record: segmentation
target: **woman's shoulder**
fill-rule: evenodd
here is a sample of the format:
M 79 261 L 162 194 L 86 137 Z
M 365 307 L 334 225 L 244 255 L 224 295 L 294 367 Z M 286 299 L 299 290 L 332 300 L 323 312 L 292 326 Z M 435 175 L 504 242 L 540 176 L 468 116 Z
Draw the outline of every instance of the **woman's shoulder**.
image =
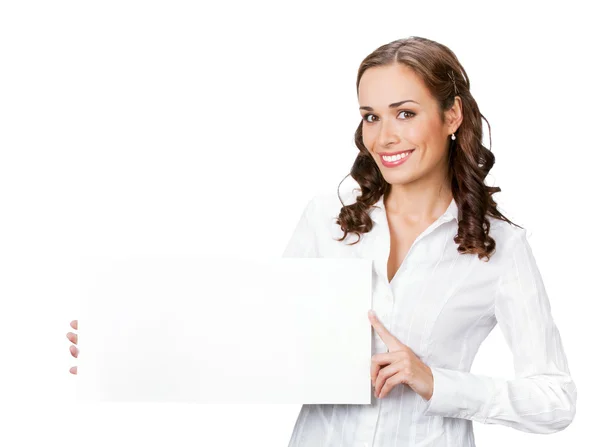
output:
M 497 249 L 509 252 L 519 245 L 526 241 L 529 234 L 527 228 L 522 225 L 518 225 L 513 222 L 512 223 L 495 217 L 490 217 L 490 235 L 495 241 Z
M 356 198 L 360 195 L 360 189 L 356 190 L 343 189 L 331 191 L 322 191 L 315 193 L 310 201 L 310 209 L 309 218 L 315 234 L 319 248 L 319 252 L 322 257 L 351 257 L 356 256 L 356 250 L 358 246 L 350 244 L 357 241 L 356 234 L 349 234 L 347 238 L 342 242 L 338 239 L 343 238 L 344 234 L 338 221 L 342 208 L 356 202 Z
M 321 221 L 339 216 L 342 207 L 356 202 L 356 198 L 360 194 L 360 190 L 353 190 L 348 190 L 332 191 L 328 190 L 324 191 L 320 191 L 314 194 L 310 202 L 313 210 L 313 214 L 315 218 Z
M 360 195 L 360 189 L 342 189 L 338 190 L 333 190 L 321 191 L 314 194 L 309 204 L 310 209 L 309 216 L 312 226 L 322 247 L 323 252 L 328 252 L 330 247 L 335 253 L 341 247 L 349 242 L 355 242 L 354 235 L 349 236 L 344 245 L 337 241 L 344 234 L 338 221 L 342 207 L 349 205 L 356 202 L 356 198 Z

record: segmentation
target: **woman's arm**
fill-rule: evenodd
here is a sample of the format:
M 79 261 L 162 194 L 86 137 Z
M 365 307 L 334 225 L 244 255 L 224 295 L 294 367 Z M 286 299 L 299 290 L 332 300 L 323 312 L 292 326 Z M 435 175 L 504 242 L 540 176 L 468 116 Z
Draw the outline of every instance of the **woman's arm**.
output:
M 499 281 L 495 301 L 495 316 L 501 330 L 513 354 L 515 374 L 515 379 L 506 380 L 443 368 L 431 367 L 434 378 L 434 388 L 432 398 L 426 402 L 425 414 L 472 419 L 484 423 L 506 425 L 525 432 L 540 433 L 553 433 L 566 428 L 573 420 L 576 410 L 577 390 L 569 370 L 560 335 L 551 314 L 551 308 L 542 279 L 524 230 L 518 229 L 509 252 L 511 259 Z

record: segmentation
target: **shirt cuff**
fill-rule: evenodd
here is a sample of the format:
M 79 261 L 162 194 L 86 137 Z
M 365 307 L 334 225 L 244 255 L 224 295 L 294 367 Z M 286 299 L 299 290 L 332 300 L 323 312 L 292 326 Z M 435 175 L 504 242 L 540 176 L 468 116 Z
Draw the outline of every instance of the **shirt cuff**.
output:
M 428 416 L 435 415 L 446 417 L 464 418 L 484 423 L 486 418 L 486 411 L 491 401 L 496 388 L 494 379 L 462 371 L 430 366 L 434 380 L 433 393 L 429 401 L 424 400 L 425 405 L 423 414 Z

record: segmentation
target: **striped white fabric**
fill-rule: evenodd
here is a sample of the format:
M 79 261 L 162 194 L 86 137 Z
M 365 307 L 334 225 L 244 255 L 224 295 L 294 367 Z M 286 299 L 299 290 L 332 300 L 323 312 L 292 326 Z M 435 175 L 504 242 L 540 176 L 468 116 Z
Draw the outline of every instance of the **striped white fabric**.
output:
M 416 238 L 403 263 L 390 283 L 387 279 L 387 263 L 390 247 L 390 237 L 383 196 L 370 212 L 375 225 L 355 246 L 347 245 L 358 237 L 351 233 L 344 242 L 334 241 L 344 234 L 335 222 L 341 206 L 337 193 L 314 196 L 305 208 L 284 253 L 283 257 L 357 257 L 373 259 L 373 308 L 386 328 L 432 369 L 434 380 L 434 394 L 428 402 L 405 384 L 398 385 L 380 400 L 373 395 L 371 405 L 306 404 L 301 407 L 288 447 L 324 447 L 475 446 L 472 422 L 504 425 L 524 432 L 551 433 L 564 429 L 574 419 L 577 391 L 568 367 L 559 332 L 552 317 L 549 300 L 525 231 L 500 220 L 491 218 L 491 234 L 496 242 L 496 251 L 487 263 L 470 254 L 459 254 L 453 238 L 458 230 L 458 208 L 454 200 L 440 217 Z M 480 345 L 497 322 L 514 356 L 515 377 L 507 380 L 471 373 L 470 368 Z M 372 329 L 372 354 L 387 352 L 387 347 Z M 345 204 L 350 204 L 361 190 L 355 189 L 341 196 Z

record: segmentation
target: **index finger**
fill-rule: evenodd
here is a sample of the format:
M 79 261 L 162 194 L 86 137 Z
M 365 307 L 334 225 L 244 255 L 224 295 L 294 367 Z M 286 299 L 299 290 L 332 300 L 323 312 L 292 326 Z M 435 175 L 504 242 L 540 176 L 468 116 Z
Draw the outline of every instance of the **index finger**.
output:
M 380 321 L 375 314 L 371 309 L 369 312 L 369 318 L 372 325 L 382 340 L 388 347 L 388 348 L 393 346 L 397 343 L 397 339 L 390 333 Z

